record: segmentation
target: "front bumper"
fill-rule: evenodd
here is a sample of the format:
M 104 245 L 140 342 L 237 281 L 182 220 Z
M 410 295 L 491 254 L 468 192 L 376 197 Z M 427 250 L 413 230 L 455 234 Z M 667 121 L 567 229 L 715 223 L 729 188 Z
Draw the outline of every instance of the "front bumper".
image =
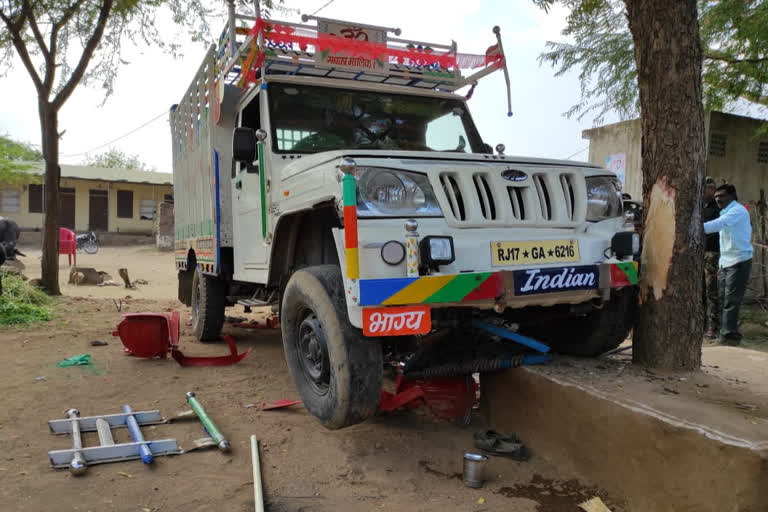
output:
M 579 303 L 595 298 L 608 298 L 612 289 L 636 285 L 638 281 L 638 262 L 617 262 L 589 265 L 571 266 L 427 276 L 409 278 L 365 279 L 357 281 L 358 287 L 348 282 L 348 297 L 355 305 L 349 308 L 351 324 L 363 329 L 366 335 L 379 336 L 422 334 L 431 328 L 430 309 L 434 307 L 469 307 L 484 309 L 574 303 Z M 378 325 L 376 329 L 369 329 L 372 322 Z
M 359 306 L 392 306 L 412 304 L 486 306 L 503 305 L 515 308 L 516 301 L 528 306 L 532 296 L 583 291 L 592 296 L 604 290 L 637 284 L 637 261 L 589 265 L 523 269 L 519 270 L 425 276 L 408 278 L 364 279 L 359 280 Z

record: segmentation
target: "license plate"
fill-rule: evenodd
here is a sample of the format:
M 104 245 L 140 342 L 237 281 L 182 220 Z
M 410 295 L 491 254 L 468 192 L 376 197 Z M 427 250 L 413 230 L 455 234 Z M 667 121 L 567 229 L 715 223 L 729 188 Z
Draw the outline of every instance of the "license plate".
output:
M 541 264 L 571 262 L 577 262 L 580 258 L 578 240 L 564 240 L 530 241 L 504 242 L 491 242 L 492 262 L 494 266 L 503 266 L 529 264 Z
M 363 309 L 363 327 L 364 335 L 369 337 L 426 334 L 431 331 L 431 314 L 429 306 L 410 306 L 406 307 L 368 308 Z

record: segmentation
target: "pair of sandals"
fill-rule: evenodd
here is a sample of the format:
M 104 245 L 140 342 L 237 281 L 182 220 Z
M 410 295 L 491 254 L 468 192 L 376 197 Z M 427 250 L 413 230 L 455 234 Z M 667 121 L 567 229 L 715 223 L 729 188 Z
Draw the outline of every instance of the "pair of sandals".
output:
M 476 447 L 486 454 L 494 456 L 499 456 L 508 458 L 519 461 L 526 461 L 530 459 L 531 454 L 527 447 L 514 434 L 508 435 L 492 430 L 486 430 L 474 433 L 474 443 Z

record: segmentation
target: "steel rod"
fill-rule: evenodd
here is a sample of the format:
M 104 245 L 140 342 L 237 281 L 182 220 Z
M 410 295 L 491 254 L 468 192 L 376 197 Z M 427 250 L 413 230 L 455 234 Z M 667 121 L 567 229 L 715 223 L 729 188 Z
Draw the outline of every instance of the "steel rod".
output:
M 109 424 L 106 420 L 100 418 L 96 420 L 96 427 L 98 434 L 100 445 L 105 446 L 109 446 L 114 445 L 114 440 L 111 432 L 111 428 Z
M 123 405 L 123 412 L 129 415 L 127 418 L 127 424 L 133 440 L 137 443 L 141 443 L 139 450 L 143 464 L 151 464 L 153 461 L 153 456 L 151 450 L 145 440 L 138 424 L 132 413 L 131 405 Z
M 210 436 L 218 446 L 220 450 L 225 452 L 230 450 L 230 445 L 228 441 L 219 430 L 211 418 L 207 414 L 204 408 L 196 398 L 194 392 L 186 392 L 187 401 L 195 412 Z
M 85 474 L 87 467 L 84 456 L 81 451 L 83 447 L 80 431 L 79 418 L 79 411 L 76 409 L 71 409 L 66 412 L 71 421 L 71 430 L 73 455 L 69 464 L 69 468 L 72 475 L 77 476 Z
M 264 512 L 263 494 L 263 490 L 261 478 L 259 453 L 258 446 L 258 441 L 255 435 L 252 435 L 250 439 L 251 441 L 251 454 L 252 458 L 253 480 L 254 490 L 255 512 Z

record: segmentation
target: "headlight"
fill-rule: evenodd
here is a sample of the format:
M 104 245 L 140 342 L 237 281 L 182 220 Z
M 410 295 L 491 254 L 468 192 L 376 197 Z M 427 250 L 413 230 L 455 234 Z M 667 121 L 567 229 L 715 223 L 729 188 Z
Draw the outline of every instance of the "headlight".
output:
M 593 222 L 616 217 L 621 217 L 623 212 L 623 206 L 621 190 L 621 183 L 617 178 L 609 176 L 586 177 L 587 195 L 587 212 L 586 219 Z
M 426 175 L 410 172 L 390 169 L 369 167 L 357 167 L 358 182 L 357 193 L 357 203 L 358 215 L 362 217 L 401 217 L 405 216 L 414 217 L 442 216 L 442 212 Z

